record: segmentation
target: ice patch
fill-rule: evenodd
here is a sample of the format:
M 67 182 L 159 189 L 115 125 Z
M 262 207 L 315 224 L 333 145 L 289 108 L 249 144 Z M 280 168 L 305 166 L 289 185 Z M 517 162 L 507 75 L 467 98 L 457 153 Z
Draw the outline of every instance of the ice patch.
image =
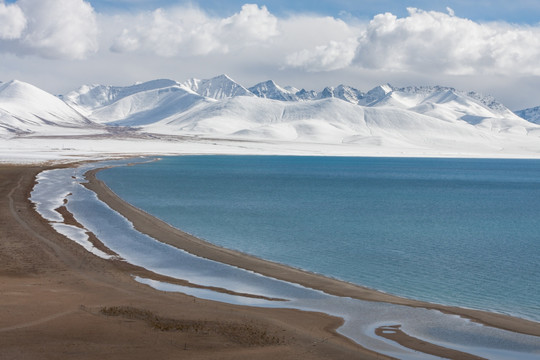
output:
M 111 259 L 116 257 L 108 254 L 98 249 L 89 241 L 89 237 L 86 230 L 79 228 L 75 226 L 61 223 L 54 223 L 50 223 L 56 231 L 74 241 L 83 247 L 88 251 L 97 256 L 104 259 Z

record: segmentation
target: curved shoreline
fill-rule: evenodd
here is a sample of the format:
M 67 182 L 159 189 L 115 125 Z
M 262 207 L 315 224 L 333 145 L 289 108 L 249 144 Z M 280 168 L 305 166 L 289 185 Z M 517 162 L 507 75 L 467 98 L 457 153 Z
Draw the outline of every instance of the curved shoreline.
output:
M 1 306 L 3 310 L 0 314 L 0 353 L 7 358 L 30 359 L 44 358 L 89 359 L 105 358 L 116 359 L 183 358 L 208 359 L 216 355 L 225 360 L 257 359 L 268 360 L 279 358 L 284 360 L 301 358 L 319 360 L 331 358 L 342 359 L 387 359 L 390 358 L 364 348 L 335 331 L 344 321 L 322 313 L 313 313 L 291 309 L 274 309 L 239 306 L 199 299 L 185 294 L 159 291 L 133 280 L 134 267 L 122 261 L 104 259 L 94 255 L 69 238 L 59 233 L 36 211 L 35 206 L 29 199 L 38 173 L 45 171 L 73 165 L 0 165 L 0 260 Z M 140 313 L 159 320 L 167 327 L 158 329 L 134 315 Z M 113 308 L 127 311 L 124 318 L 116 318 L 102 311 Z
M 86 187 L 97 194 L 98 198 L 133 223 L 135 229 L 160 241 L 201 257 L 259 273 L 269 277 L 297 284 L 338 296 L 370 301 L 389 303 L 414 307 L 438 310 L 445 313 L 460 316 L 482 324 L 527 335 L 540 336 L 540 325 L 536 322 L 501 314 L 483 311 L 429 303 L 400 297 L 323 276 L 262 259 L 236 251 L 220 247 L 204 241 L 173 227 L 165 222 L 128 203 L 115 194 L 103 181 L 97 179 L 96 174 L 105 168 L 96 168 L 85 173 L 88 182 Z

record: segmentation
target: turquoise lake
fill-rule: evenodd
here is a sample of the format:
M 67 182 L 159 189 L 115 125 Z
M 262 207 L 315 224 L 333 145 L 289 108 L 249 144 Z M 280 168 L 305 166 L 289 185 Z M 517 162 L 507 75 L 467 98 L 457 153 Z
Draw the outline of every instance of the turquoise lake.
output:
M 123 199 L 181 229 L 215 244 L 318 273 L 402 296 L 433 302 L 494 311 L 540 321 L 540 160 L 326 157 L 270 156 L 212 156 L 165 157 L 162 161 L 106 169 L 97 176 Z

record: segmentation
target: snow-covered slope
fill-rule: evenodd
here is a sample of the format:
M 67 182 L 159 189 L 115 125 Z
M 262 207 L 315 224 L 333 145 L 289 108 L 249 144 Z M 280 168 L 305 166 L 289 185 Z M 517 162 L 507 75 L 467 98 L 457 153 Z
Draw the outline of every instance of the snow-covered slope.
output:
M 435 86 L 436 87 L 410 87 L 398 89 L 381 89 L 377 95 L 387 91 L 386 95 L 369 104 L 370 107 L 390 107 L 403 109 L 449 122 L 466 122 L 480 129 L 488 130 L 494 133 L 527 133 L 530 124 L 522 119 L 507 108 L 490 97 L 473 92 L 465 93 L 452 88 Z
M 384 102 L 385 98 L 392 98 L 399 104 L 408 108 L 413 108 L 425 104 L 451 104 L 456 107 L 460 108 L 462 112 L 476 113 L 491 116 L 516 117 L 510 110 L 490 96 L 486 96 L 475 92 L 463 92 L 450 87 L 432 86 L 426 86 L 424 87 L 417 87 L 393 88 L 386 95 L 386 96 L 373 105 L 377 106 Z
M 158 121 L 171 115 L 185 111 L 199 102 L 215 101 L 212 99 L 208 99 L 198 94 L 185 85 L 172 80 L 160 79 L 125 87 L 118 87 L 101 85 L 85 86 L 62 97 L 67 103 L 83 112 L 92 120 L 98 123 L 104 123 L 115 125 L 138 126 Z
M 101 107 L 93 111 L 89 117 L 97 122 L 114 125 L 133 126 L 139 126 L 156 122 L 175 114 L 184 112 L 198 104 L 212 102 L 215 100 L 203 97 L 179 85 L 174 85 L 168 87 L 142 91 L 125 97 L 109 105 Z
M 15 80 L 0 84 L 0 136 L 4 137 L 25 134 L 63 134 L 77 132 L 87 128 L 96 129 L 96 125 L 64 102 L 60 99 L 34 86 L 24 82 Z
M 165 133 L 176 133 L 212 136 L 216 135 L 230 137 L 260 139 L 341 142 L 348 134 L 367 131 L 363 122 L 363 109 L 338 100 L 332 99 L 310 102 L 287 102 L 269 99 L 246 97 L 236 97 L 202 107 L 195 112 L 190 112 L 165 119 L 158 123 L 147 126 L 145 130 L 150 132 Z
M 515 114 L 528 121 L 536 124 L 540 124 L 540 106 L 535 107 L 521 110 L 515 112 Z
M 191 79 L 182 84 L 194 92 L 202 96 L 220 100 L 227 98 L 238 96 L 253 96 L 253 94 L 247 89 L 230 78 L 229 76 L 223 74 L 212 78 L 203 80 L 195 79 Z
M 66 103 L 75 108 L 85 115 L 89 115 L 92 111 L 111 104 L 125 97 L 141 92 L 173 86 L 179 85 L 176 81 L 165 79 L 159 79 L 124 87 L 103 85 L 83 85 L 77 90 L 71 92 L 61 97 Z
M 498 131 L 456 119 L 451 121 L 395 107 L 363 107 L 333 98 L 312 101 L 288 102 L 258 98 L 245 98 L 236 97 L 202 106 L 196 111 L 175 115 L 145 127 L 145 131 L 168 134 L 172 133 L 233 138 L 277 140 L 328 143 L 350 143 L 380 146 L 387 144 L 394 146 L 421 147 L 449 146 L 457 144 L 490 148 L 498 135 Z

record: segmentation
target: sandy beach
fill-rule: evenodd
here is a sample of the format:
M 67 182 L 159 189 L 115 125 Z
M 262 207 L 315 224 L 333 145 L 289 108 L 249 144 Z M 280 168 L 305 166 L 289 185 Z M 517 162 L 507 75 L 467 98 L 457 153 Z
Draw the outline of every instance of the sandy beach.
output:
M 335 331 L 344 320 L 323 314 L 287 309 L 268 309 L 238 306 L 203 300 L 178 293 L 161 292 L 133 281 L 133 275 L 188 285 L 177 279 L 165 279 L 144 269 L 116 260 L 104 260 L 93 255 L 57 232 L 37 214 L 28 198 L 37 174 L 45 168 L 38 166 L 17 166 L 1 165 L 0 170 L 0 258 L 1 306 L 3 310 L 0 316 L 0 352 L 8 359 L 60 358 L 91 359 L 104 356 L 115 359 L 178 358 L 202 359 L 211 358 L 232 359 L 252 358 L 271 359 L 279 358 L 292 359 L 365 359 L 388 358 L 363 348 Z M 404 299 L 252 257 L 207 243 L 182 232 L 132 206 L 116 196 L 105 184 L 95 178 L 96 171 L 88 173 L 88 187 L 110 206 L 133 222 L 138 230 L 159 240 L 200 256 L 255 271 L 271 277 L 293 282 L 340 296 L 436 309 L 469 318 L 481 323 L 521 333 L 540 336 L 538 323 L 486 312 L 430 304 Z M 396 329 L 393 333 L 385 330 L 384 336 L 416 350 L 450 358 L 479 358 L 418 340 Z M 59 210 L 66 221 L 71 221 L 69 211 Z M 94 239 L 96 247 L 100 246 L 98 239 Z
M 326 315 L 296 311 L 243 307 L 201 300 L 181 294 L 160 292 L 134 281 L 131 274 L 143 271 L 132 267 L 123 262 L 103 260 L 89 253 L 81 247 L 58 233 L 36 213 L 28 199 L 36 175 L 43 167 L 1 165 L 0 170 L 0 308 L 0 351 L 2 359 L 146 359 L 153 358 L 168 359 L 179 358 L 202 359 L 218 358 L 225 359 L 296 359 L 300 358 L 319 359 L 382 358 L 334 332 L 343 321 Z

